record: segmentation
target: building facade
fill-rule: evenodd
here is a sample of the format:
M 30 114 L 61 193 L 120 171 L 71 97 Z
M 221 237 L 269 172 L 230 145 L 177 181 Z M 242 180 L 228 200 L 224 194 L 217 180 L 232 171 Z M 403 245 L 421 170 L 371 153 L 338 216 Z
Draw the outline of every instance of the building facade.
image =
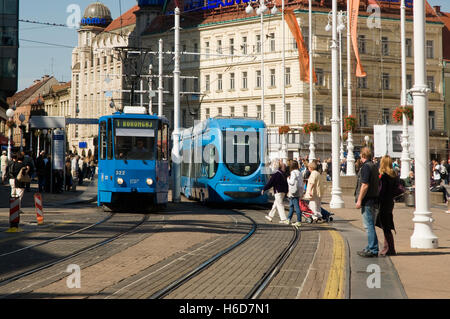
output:
M 33 85 L 15 94 L 7 99 L 9 107 L 16 107 L 14 118 L 14 122 L 16 126 L 13 130 L 13 140 L 16 146 L 22 145 L 27 148 L 31 146 L 29 138 L 30 139 L 29 118 L 35 114 L 36 105 L 44 102 L 42 96 L 47 94 L 53 86 L 60 83 L 52 76 L 46 75 L 40 79 L 34 81 Z M 22 114 L 23 115 L 24 122 L 19 121 Z M 19 128 L 22 124 L 22 130 Z
M 182 127 L 191 127 L 196 120 L 217 116 L 263 117 L 269 129 L 269 149 L 271 157 L 280 157 L 281 139 L 277 128 L 287 125 L 291 128 L 287 138 L 289 159 L 309 154 L 309 136 L 302 132 L 303 125 L 310 121 L 309 84 L 300 80 L 297 44 L 287 25 L 283 36 L 281 14 L 265 14 L 262 35 L 259 15 L 245 13 L 246 2 L 205 10 L 193 10 L 189 1 L 185 1 L 181 24 L 181 98 L 180 123 Z M 74 117 L 85 119 L 110 114 L 127 105 L 149 105 L 153 113 L 157 108 L 157 97 L 151 98 L 150 92 L 158 89 L 158 79 L 154 77 L 159 67 L 157 56 L 159 38 L 163 40 L 164 98 L 163 114 L 174 124 L 173 96 L 174 18 L 172 13 L 175 2 L 152 1 L 140 1 L 120 17 L 113 20 L 107 8 L 103 4 L 95 3 L 86 8 L 77 46 L 72 53 L 72 81 L 71 98 Z M 381 7 L 380 25 L 374 25 L 372 14 L 367 12 L 368 2 L 361 1 L 358 31 L 358 48 L 367 78 L 355 78 L 355 56 L 352 52 L 352 112 L 359 122 L 353 139 L 357 150 L 363 145 L 365 135 L 373 137 L 373 125 L 394 124 L 392 115 L 395 108 L 400 106 L 401 78 L 400 61 L 400 13 L 398 4 L 380 1 Z M 323 158 L 331 154 L 330 121 L 332 114 L 331 91 L 331 32 L 325 31 L 332 5 L 326 1 L 315 1 L 313 5 L 312 41 L 313 65 L 318 81 L 313 86 L 312 120 L 324 128 L 316 136 L 316 156 Z M 448 137 L 445 124 L 443 53 L 443 24 L 435 10 L 428 9 L 426 27 L 427 82 L 431 90 L 429 98 L 430 150 L 432 157 L 440 157 L 446 153 Z M 69 134 L 70 146 L 73 151 L 80 142 L 87 142 L 89 148 L 93 149 L 98 127 L 91 125 L 73 125 Z M 407 77 L 408 89 L 414 85 L 414 51 L 412 9 L 408 8 L 406 33 L 407 57 Z M 308 1 L 294 0 L 285 4 L 294 11 L 307 45 L 309 41 Z M 347 116 L 347 39 L 345 29 L 341 41 L 342 65 L 343 116 Z M 284 78 L 282 67 L 283 38 L 286 61 Z M 346 11 L 346 1 L 339 1 L 339 10 Z M 264 70 L 260 69 L 263 50 Z M 261 98 L 264 82 L 264 106 Z M 285 105 L 283 105 L 283 89 L 285 93 Z M 251 4 L 257 9 L 257 1 Z
M 18 0 L 0 1 L 0 4 L 0 78 L 0 134 L 6 135 L 6 129 L 5 124 L 7 119 L 6 116 L 6 111 L 8 108 L 7 98 L 15 94 L 18 87 L 18 42 L 18 24 L 19 4 Z
M 181 25 L 181 51 L 197 52 L 201 55 L 182 54 L 181 75 L 189 77 L 181 80 L 181 126 L 189 127 L 194 120 L 217 116 L 263 117 L 269 128 L 269 149 L 271 157 L 280 157 L 281 139 L 277 129 L 287 124 L 292 129 L 288 135 L 288 146 L 289 158 L 308 155 L 309 151 L 309 136 L 302 133 L 303 124 L 310 122 L 309 84 L 301 81 L 296 42 L 287 25 L 283 36 L 280 9 L 276 15 L 264 14 L 263 35 L 260 30 L 260 16 L 245 14 L 245 3 L 223 8 L 217 8 L 206 13 L 185 13 Z M 366 12 L 367 5 L 362 1 L 358 26 L 358 48 L 367 77 L 358 79 L 354 74 L 355 57 L 352 52 L 352 92 L 353 98 L 352 112 L 358 119 L 358 128 L 354 135 L 356 149 L 364 144 L 364 137 L 368 135 L 373 138 L 373 124 L 393 124 L 392 112 L 400 105 L 401 82 L 400 25 L 399 4 L 382 4 L 380 25 L 375 27 L 371 21 L 372 16 Z M 318 80 L 313 89 L 313 120 L 323 126 L 323 132 L 318 133 L 316 139 L 316 156 L 323 158 L 331 153 L 330 124 L 332 113 L 331 90 L 331 33 L 324 30 L 329 21 L 330 4 L 313 2 L 312 33 L 313 66 Z M 443 23 L 436 19 L 435 11 L 428 11 L 426 27 L 427 47 L 427 81 L 431 91 L 429 98 L 430 152 L 438 156 L 444 154 L 447 136 L 444 130 L 444 111 L 442 65 Z M 173 32 L 166 31 L 173 26 L 173 16 L 154 20 L 142 37 L 144 46 L 150 46 L 162 38 L 164 42 L 164 51 L 173 51 Z M 413 26 L 412 9 L 407 9 L 406 37 L 407 47 L 407 75 L 408 89 L 414 85 Z M 285 5 L 294 11 L 307 46 L 309 41 L 308 3 L 304 1 L 291 1 Z M 342 35 L 343 115 L 347 115 L 347 40 L 345 30 Z M 283 80 L 282 58 L 283 38 L 285 39 L 286 72 Z M 170 78 L 165 81 L 165 90 L 172 91 L 173 85 Z M 174 65 L 165 63 L 165 74 L 171 74 Z M 173 109 L 165 108 L 163 114 L 172 119 Z M 261 73 L 261 47 L 264 51 L 264 71 Z M 261 106 L 262 85 L 264 81 L 264 107 Z M 347 10 L 344 1 L 339 3 L 339 10 Z M 282 102 L 283 86 L 285 90 L 285 108 Z M 170 93 L 165 103 L 172 105 Z
M 140 90 L 140 80 L 143 79 L 143 89 L 148 91 L 148 77 L 144 79 L 141 75 L 148 74 L 148 66 L 151 60 L 148 54 L 135 54 L 135 48 L 142 48 L 140 34 L 156 15 L 160 14 L 162 5 L 159 1 L 138 1 L 137 5 L 130 9 L 121 16 L 113 20 L 110 11 L 104 4 L 97 2 L 88 6 L 85 10 L 81 26 L 78 32 L 78 44 L 72 54 L 72 77 L 71 98 L 74 117 L 80 119 L 93 119 L 113 113 L 125 106 L 141 103 L 141 94 L 132 92 Z M 69 149 L 76 152 L 79 144 L 85 142 L 90 150 L 94 151 L 96 138 L 98 134 L 98 126 L 80 124 L 69 127 Z M 148 103 L 148 95 L 142 95 L 142 103 Z

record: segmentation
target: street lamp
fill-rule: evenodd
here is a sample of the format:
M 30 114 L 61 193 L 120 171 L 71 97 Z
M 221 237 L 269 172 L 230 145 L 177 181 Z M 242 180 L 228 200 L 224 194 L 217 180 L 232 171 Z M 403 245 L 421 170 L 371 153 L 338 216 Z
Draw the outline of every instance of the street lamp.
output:
M 407 106 L 407 90 L 406 67 L 406 22 L 405 11 L 406 9 L 405 4 L 405 0 L 401 0 L 401 49 L 402 63 L 401 67 L 402 81 L 401 106 Z M 405 113 L 402 114 L 402 139 L 401 172 L 400 176 L 403 180 L 409 176 L 410 166 L 411 161 L 409 152 L 408 129 L 408 125 L 407 118 Z
M 313 91 L 314 87 L 313 70 L 313 51 L 312 44 L 313 46 L 312 37 L 312 4 L 311 0 L 309 0 L 309 19 L 308 17 L 309 23 L 309 77 L 310 81 L 309 85 L 310 105 L 310 122 L 313 122 L 313 114 L 314 100 Z M 315 136 L 314 132 L 310 132 L 309 151 L 310 149 L 309 157 L 309 161 L 311 162 L 316 159 L 315 150 Z
M 344 208 L 345 204 L 342 197 L 342 191 L 340 187 L 339 146 L 339 114 L 338 105 L 339 101 L 338 92 L 339 88 L 338 86 L 339 82 L 338 75 L 338 55 L 337 22 L 337 0 L 332 0 L 332 43 L 331 47 L 332 55 L 332 117 L 330 121 L 331 122 L 332 144 L 332 189 L 331 193 L 332 197 L 330 203 L 330 208 Z
M 345 20 L 344 12 L 341 10 L 338 15 L 338 22 L 337 31 L 339 35 L 339 76 L 340 104 L 339 102 L 340 110 L 340 158 L 342 162 L 345 158 L 344 156 L 343 133 L 343 84 L 342 67 L 343 69 L 342 62 L 342 33 L 345 29 L 344 19 Z
M 352 115 L 352 79 L 351 56 L 351 41 L 350 20 L 349 13 L 351 9 L 350 6 L 350 1 L 347 1 L 347 92 L 348 116 Z M 353 151 L 354 150 L 353 141 L 353 132 L 349 129 L 347 140 L 347 173 L 346 171 L 347 176 L 356 176 L 355 165 L 355 159 Z
M 339 49 L 339 115 L 340 121 L 339 125 L 340 131 L 340 147 L 339 156 L 341 162 L 345 159 L 344 155 L 343 134 L 343 86 L 342 63 L 342 34 L 345 29 L 345 13 L 341 10 L 337 15 L 338 24 L 336 30 L 339 36 L 339 45 L 338 43 Z M 330 12 L 328 16 L 328 23 L 324 29 L 328 32 L 333 29 L 331 25 L 332 23 L 332 12 Z
M 414 223 L 414 232 L 410 239 L 411 248 L 438 248 L 438 237 L 433 233 L 432 228 L 433 217 L 430 210 L 429 191 L 429 155 L 428 98 L 427 96 L 430 91 L 426 83 L 426 67 L 425 44 L 425 4 L 424 0 L 415 0 L 413 12 L 414 18 L 414 57 L 415 85 L 411 90 L 414 100 L 415 160 L 415 208 L 413 221 Z

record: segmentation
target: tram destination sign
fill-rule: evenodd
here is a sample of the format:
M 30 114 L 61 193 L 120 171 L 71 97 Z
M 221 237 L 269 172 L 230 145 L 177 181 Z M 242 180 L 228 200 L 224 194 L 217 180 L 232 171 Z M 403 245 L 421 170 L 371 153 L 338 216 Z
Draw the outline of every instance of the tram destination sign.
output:
M 149 129 L 153 128 L 154 124 L 154 121 L 152 120 L 129 119 L 128 119 L 116 119 L 115 122 L 115 127 L 117 128 L 138 129 Z

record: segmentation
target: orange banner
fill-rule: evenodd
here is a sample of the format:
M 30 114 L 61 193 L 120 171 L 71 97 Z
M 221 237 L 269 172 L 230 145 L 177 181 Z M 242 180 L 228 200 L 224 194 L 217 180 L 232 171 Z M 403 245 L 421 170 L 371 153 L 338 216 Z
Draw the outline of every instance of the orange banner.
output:
M 356 74 L 357 77 L 366 77 L 367 75 L 362 66 L 359 53 L 357 32 L 359 8 L 360 0 L 349 0 L 350 2 L 350 30 L 355 56 L 357 61 Z
M 304 42 L 300 27 L 298 24 L 293 10 L 285 10 L 285 18 L 286 22 L 290 29 L 296 41 L 299 53 L 300 77 L 301 80 L 305 82 L 310 82 L 309 67 L 310 63 L 308 51 Z M 317 78 L 315 73 L 313 69 L 313 80 L 315 84 L 317 82 Z

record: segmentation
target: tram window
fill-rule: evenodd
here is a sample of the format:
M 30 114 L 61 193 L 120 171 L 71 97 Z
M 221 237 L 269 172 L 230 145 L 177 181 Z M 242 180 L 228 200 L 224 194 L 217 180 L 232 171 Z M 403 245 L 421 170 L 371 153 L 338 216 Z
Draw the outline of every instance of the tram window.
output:
M 100 150 L 100 158 L 101 160 L 105 160 L 106 158 L 107 147 L 106 140 L 107 133 L 106 128 L 106 122 L 101 122 L 100 125 L 100 144 L 99 142 Z
M 209 144 L 205 146 L 203 154 L 205 155 L 204 161 L 203 164 L 206 171 L 206 174 L 209 179 L 211 179 L 215 176 L 218 169 L 218 154 L 217 150 L 215 146 L 211 144 Z
M 115 147 L 115 159 L 140 160 L 155 160 L 155 131 L 152 129 L 144 129 L 116 128 Z
M 224 138 L 223 145 L 223 161 L 232 173 L 239 176 L 248 176 L 254 173 L 258 168 L 260 164 L 260 149 L 259 132 L 243 132 L 223 131 Z
M 112 140 L 113 142 L 112 135 L 113 137 L 112 130 L 112 123 L 111 119 L 108 119 L 108 124 L 107 143 L 107 159 L 109 160 L 113 159 L 113 149 Z

